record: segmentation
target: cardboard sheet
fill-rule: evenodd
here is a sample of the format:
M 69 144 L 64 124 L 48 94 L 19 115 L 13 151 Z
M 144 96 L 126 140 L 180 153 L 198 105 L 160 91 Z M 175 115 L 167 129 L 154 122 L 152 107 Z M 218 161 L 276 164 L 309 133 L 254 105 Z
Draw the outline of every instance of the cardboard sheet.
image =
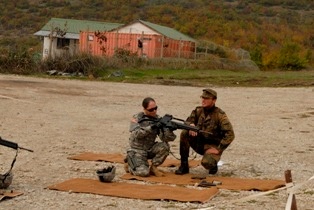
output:
M 108 196 L 113 196 L 117 197 L 138 199 L 151 200 L 169 200 L 185 202 L 197 202 L 204 203 L 208 201 L 216 195 L 220 191 L 215 187 L 211 188 L 197 189 L 192 189 L 184 187 L 173 186 L 163 185 L 149 185 L 128 183 L 120 182 L 104 183 L 97 180 L 89 179 L 78 178 L 74 178 L 55 185 L 49 186 L 48 189 L 55 190 L 72 192 L 79 193 L 89 193 Z
M 0 201 L 8 198 L 13 198 L 15 197 L 23 194 L 22 192 L 14 191 L 0 190 Z
M 242 178 L 228 177 L 220 177 L 210 176 L 212 177 L 207 176 L 200 179 L 194 178 L 196 174 L 177 175 L 173 173 L 165 173 L 165 177 L 158 177 L 154 176 L 144 177 L 134 176 L 128 173 L 119 178 L 127 180 L 139 180 L 149 182 L 168 184 L 185 185 L 194 185 L 199 183 L 203 180 L 209 182 L 218 181 L 222 183 L 221 185 L 217 185 L 217 188 L 221 189 L 250 191 L 251 190 L 262 191 L 266 191 L 276 189 L 285 186 L 285 181 L 281 180 L 273 180 L 251 179 Z
M 80 154 L 68 157 L 68 159 L 74 160 L 87 161 L 102 161 L 116 163 L 124 163 L 124 161 L 125 155 L 123 155 L 118 153 L 112 154 L 100 153 L 86 152 L 85 152 Z M 180 161 L 175 159 L 167 158 L 163 164 L 160 166 L 165 167 L 177 167 L 180 165 Z M 200 161 L 194 160 L 190 160 L 189 162 L 189 166 L 191 167 L 195 167 L 199 165 L 200 165 Z

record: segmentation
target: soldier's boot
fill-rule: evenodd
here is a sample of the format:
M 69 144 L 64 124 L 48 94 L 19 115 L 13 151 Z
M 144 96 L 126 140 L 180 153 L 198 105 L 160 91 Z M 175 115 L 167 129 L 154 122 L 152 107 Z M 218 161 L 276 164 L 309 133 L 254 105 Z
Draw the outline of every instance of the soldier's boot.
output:
M 128 164 L 129 163 L 124 163 L 124 169 L 126 173 L 129 173 Z
M 150 170 L 150 174 L 155 175 L 157 177 L 165 176 L 165 175 L 162 171 L 158 170 L 156 166 L 152 165 L 151 164 Z
M 189 173 L 189 168 L 188 161 L 181 161 L 181 165 L 180 166 L 175 172 L 175 174 L 180 175 L 186 174 Z
M 218 171 L 218 167 L 216 164 L 216 166 L 210 169 L 209 170 L 209 174 L 216 174 Z
M 124 169 L 126 173 L 129 173 L 129 169 L 127 161 L 127 156 L 124 160 Z

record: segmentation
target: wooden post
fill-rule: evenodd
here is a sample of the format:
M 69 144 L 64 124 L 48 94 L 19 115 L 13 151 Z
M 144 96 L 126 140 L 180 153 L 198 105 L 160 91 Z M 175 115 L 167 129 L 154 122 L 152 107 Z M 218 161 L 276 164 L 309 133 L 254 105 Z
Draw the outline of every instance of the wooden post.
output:
M 164 42 L 164 36 L 162 36 L 161 43 L 162 41 L 161 46 L 161 51 L 160 58 L 163 58 L 163 54 Z
M 181 58 L 181 43 L 182 41 L 180 37 L 179 46 L 179 53 L 178 58 Z
M 54 36 L 53 38 L 54 31 L 52 28 L 49 35 L 49 42 L 48 57 L 49 59 L 52 58 L 52 47 Z
M 197 59 L 197 44 L 198 43 L 194 42 L 194 48 L 195 46 L 194 53 L 194 59 Z
M 287 170 L 286 172 L 285 170 L 285 180 L 287 184 L 290 183 L 292 183 L 292 179 L 291 170 Z M 292 196 L 292 200 L 290 210 L 297 210 L 296 198 L 294 194 Z
M 144 43 L 144 32 L 143 30 L 141 36 L 142 48 L 140 49 L 141 57 L 142 58 L 143 57 L 143 53 Z

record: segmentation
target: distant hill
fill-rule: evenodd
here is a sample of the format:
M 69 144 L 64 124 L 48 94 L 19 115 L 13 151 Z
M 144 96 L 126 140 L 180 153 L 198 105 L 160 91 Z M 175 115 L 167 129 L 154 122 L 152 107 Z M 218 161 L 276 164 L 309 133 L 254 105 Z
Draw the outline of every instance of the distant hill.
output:
M 38 31 L 51 17 L 93 20 L 120 23 L 128 23 L 140 19 L 171 27 L 196 39 L 209 41 L 226 47 L 237 48 L 242 48 L 249 51 L 256 62 L 261 65 L 271 65 L 276 56 L 285 45 L 290 44 L 297 46 L 301 55 L 307 56 L 309 63 L 313 64 L 314 44 L 314 0 L 308 0 L 194 0 L 113 0 L 20 0 L 10 1 L 0 0 L 0 47 L 11 47 L 15 44 L 19 46 L 31 47 L 40 51 L 40 41 L 32 34 Z

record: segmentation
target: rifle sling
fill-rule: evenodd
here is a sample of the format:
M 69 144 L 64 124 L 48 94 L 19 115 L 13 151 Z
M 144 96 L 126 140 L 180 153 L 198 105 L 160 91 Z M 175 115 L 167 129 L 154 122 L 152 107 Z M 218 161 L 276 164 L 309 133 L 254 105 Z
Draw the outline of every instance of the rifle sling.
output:
M 4 177 L 4 179 L 2 180 L 3 184 L 6 179 L 8 175 L 9 177 L 10 172 L 11 172 L 16 161 L 17 156 L 18 154 L 18 150 L 16 150 L 16 153 L 14 158 L 11 164 L 11 166 L 9 170 L 3 175 Z

